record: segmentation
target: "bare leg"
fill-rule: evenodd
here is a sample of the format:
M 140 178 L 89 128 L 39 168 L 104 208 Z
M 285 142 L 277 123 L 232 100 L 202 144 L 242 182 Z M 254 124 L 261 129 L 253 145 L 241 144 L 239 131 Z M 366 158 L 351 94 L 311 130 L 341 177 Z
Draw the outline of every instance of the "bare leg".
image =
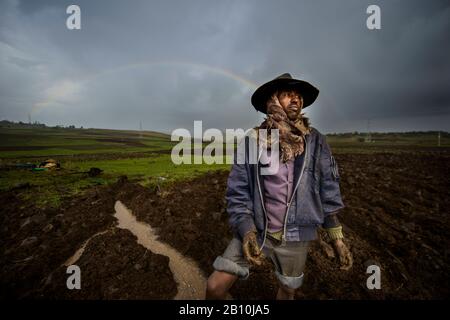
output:
M 276 298 L 278 300 L 294 300 L 296 290 L 291 288 L 288 288 L 284 286 L 280 285 Z
M 233 285 L 238 278 L 238 276 L 226 272 L 220 271 L 214 271 L 210 276 L 207 281 L 206 295 L 206 299 L 211 300 L 211 299 L 218 300 L 222 300 L 227 298 L 228 291 Z

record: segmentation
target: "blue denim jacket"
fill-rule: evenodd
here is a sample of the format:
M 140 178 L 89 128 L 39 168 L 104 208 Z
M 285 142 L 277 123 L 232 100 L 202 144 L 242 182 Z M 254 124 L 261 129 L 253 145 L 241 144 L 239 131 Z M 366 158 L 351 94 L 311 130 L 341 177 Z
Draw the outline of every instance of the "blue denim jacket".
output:
M 294 191 L 285 219 L 283 241 L 307 241 L 316 239 L 317 235 L 316 229 L 323 224 L 326 216 L 334 213 L 344 207 L 341 196 L 337 164 L 326 141 L 325 136 L 312 127 L 311 133 L 305 136 L 305 148 L 303 154 L 295 158 Z M 242 238 L 249 230 L 257 230 L 259 243 L 264 245 L 267 228 L 267 215 L 265 211 L 263 195 L 264 195 L 260 164 L 250 164 L 247 155 L 243 164 L 234 163 L 228 178 L 226 197 L 230 224 L 236 236 Z M 249 140 L 248 136 L 244 141 L 248 149 Z

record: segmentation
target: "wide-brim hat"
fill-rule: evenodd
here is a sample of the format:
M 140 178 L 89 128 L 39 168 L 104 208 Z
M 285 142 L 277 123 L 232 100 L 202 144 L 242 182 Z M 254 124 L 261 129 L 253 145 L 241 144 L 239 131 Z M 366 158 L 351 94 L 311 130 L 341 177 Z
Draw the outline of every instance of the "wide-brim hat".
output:
M 268 100 L 276 90 L 283 89 L 292 89 L 298 91 L 302 95 L 303 99 L 303 107 L 301 108 L 306 108 L 314 102 L 318 96 L 319 90 L 308 82 L 301 80 L 292 78 L 292 77 L 289 73 L 285 73 L 272 80 L 260 86 L 253 94 L 251 98 L 251 102 L 255 109 L 261 112 L 266 113 L 266 104 Z

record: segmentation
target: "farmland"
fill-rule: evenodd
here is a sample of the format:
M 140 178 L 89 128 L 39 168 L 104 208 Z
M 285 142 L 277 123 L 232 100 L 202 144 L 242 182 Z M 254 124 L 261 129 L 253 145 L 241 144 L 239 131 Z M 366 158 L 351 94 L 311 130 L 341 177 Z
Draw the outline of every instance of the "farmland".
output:
M 139 221 L 147 223 L 157 230 L 160 239 L 197 263 L 205 277 L 211 272 L 213 259 L 222 253 L 231 237 L 224 198 L 229 164 L 173 165 L 169 154 L 174 144 L 166 134 L 147 132 L 92 129 L 38 128 L 24 126 L 0 127 L 0 170 L 2 255 L 1 296 L 13 298 L 126 299 L 173 299 L 177 293 L 177 286 L 169 266 L 168 258 L 145 249 L 129 231 L 117 228 L 114 216 L 114 204 L 118 199 L 130 208 Z M 340 214 L 347 242 L 355 258 L 354 267 L 349 272 L 339 271 L 337 258 L 330 255 L 326 242 L 315 242 L 310 249 L 304 286 L 297 293 L 297 299 L 427 299 L 448 297 L 450 230 L 449 211 L 450 135 L 442 132 L 439 147 L 436 133 L 405 133 L 371 134 L 371 142 L 365 142 L 365 134 L 331 135 L 327 137 L 338 162 L 341 175 L 341 187 L 346 207 Z M 276 282 L 267 265 L 254 270 L 248 281 L 238 282 L 230 293 L 236 299 L 273 299 L 276 293 Z M 83 271 L 83 289 L 72 291 L 66 288 L 64 263 L 89 239 L 91 239 L 77 263 Z M 370 291 L 365 286 L 366 264 L 375 262 L 382 267 L 382 290 Z M 33 171 L 25 165 L 37 164 L 50 158 L 61 164 L 60 170 Z M 100 168 L 102 173 L 94 176 L 89 174 L 89 168 Z

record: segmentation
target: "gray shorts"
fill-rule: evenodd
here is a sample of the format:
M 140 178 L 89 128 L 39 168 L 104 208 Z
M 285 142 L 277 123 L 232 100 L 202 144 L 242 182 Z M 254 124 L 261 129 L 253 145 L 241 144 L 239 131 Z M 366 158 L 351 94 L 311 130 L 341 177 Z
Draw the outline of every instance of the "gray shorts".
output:
M 309 245 L 309 241 L 299 241 L 287 242 L 283 245 L 277 243 L 277 241 L 267 237 L 262 253 L 271 260 L 275 267 L 275 273 L 278 280 L 283 286 L 294 289 L 299 288 L 303 282 L 303 273 L 306 262 Z M 244 280 L 248 278 L 250 272 L 251 264 L 243 257 L 242 242 L 237 238 L 233 238 L 222 255 L 217 257 L 213 264 L 214 269 L 218 271 L 223 271 L 235 275 Z

